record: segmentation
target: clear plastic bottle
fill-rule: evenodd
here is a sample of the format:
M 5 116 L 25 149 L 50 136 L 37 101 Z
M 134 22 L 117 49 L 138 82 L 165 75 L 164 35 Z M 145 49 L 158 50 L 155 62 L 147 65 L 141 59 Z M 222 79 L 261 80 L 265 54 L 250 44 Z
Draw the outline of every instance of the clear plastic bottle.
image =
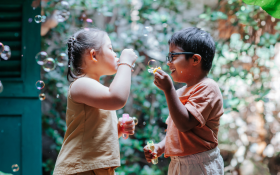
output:
M 123 114 L 122 119 L 122 123 L 124 126 L 125 122 L 129 119 L 129 114 Z M 127 139 L 129 136 L 129 134 L 124 134 L 121 136 L 125 139 Z
M 149 149 L 153 152 L 154 152 L 154 148 L 155 150 L 154 144 L 152 140 L 149 140 L 147 143 Z M 157 158 L 152 159 L 152 163 L 155 164 L 159 163 L 158 162 L 158 158 L 156 157 Z

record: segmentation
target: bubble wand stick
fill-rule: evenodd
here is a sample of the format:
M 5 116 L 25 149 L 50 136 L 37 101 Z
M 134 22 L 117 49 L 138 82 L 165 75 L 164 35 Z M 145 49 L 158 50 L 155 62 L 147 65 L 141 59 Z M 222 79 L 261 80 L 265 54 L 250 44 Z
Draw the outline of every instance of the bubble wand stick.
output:
M 154 148 L 154 144 L 152 140 L 149 140 L 147 143 L 149 149 L 153 152 L 154 152 L 155 146 Z M 157 157 L 153 159 L 152 158 L 152 163 L 155 164 L 159 163 L 158 162 L 158 157 Z

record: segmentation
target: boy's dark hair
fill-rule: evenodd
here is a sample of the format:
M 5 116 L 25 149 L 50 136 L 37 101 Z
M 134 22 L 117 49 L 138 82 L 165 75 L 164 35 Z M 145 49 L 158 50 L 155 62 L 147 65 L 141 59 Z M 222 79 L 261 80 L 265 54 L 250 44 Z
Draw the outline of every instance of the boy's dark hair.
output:
M 215 54 L 215 43 L 213 39 L 210 35 L 210 34 L 198 28 L 194 27 L 190 27 L 190 28 L 183 29 L 179 31 L 174 33 L 171 37 L 168 42 L 168 45 L 173 44 L 178 47 L 179 47 L 185 52 L 192 52 L 200 55 L 202 59 L 201 58 L 202 64 L 202 70 L 209 72 L 212 66 L 212 62 Z M 194 55 L 186 55 L 186 59 L 187 59 L 193 56 Z
M 67 80 L 70 81 L 69 76 L 73 79 L 75 79 L 79 77 L 79 76 L 83 74 L 82 68 L 82 64 L 83 62 L 82 57 L 86 50 L 90 49 L 94 49 L 98 52 L 101 48 L 103 44 L 103 39 L 104 37 L 107 33 L 101 30 L 93 28 L 85 28 L 87 29 L 82 29 L 76 32 L 73 36 L 69 38 L 68 43 L 68 56 L 69 60 L 68 61 L 68 65 Z M 71 63 L 74 71 L 72 73 L 71 67 Z

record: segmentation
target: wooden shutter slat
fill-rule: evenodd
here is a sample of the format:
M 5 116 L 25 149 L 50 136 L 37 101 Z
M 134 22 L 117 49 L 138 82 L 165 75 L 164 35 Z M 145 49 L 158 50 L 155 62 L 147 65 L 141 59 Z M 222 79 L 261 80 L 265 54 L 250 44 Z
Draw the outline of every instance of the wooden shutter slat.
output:
M 1 32 L 8 31 L 20 31 L 21 29 L 21 22 L 0 22 L 0 30 Z
M 0 40 L 3 41 L 3 40 L 10 41 L 21 41 L 21 32 L 0 32 Z

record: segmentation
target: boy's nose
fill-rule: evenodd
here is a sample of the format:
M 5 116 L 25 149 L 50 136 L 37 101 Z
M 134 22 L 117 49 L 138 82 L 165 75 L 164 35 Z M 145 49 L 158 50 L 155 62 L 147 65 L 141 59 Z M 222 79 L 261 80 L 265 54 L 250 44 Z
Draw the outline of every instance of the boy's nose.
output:
M 170 66 L 171 64 L 171 62 L 167 61 L 167 65 Z

